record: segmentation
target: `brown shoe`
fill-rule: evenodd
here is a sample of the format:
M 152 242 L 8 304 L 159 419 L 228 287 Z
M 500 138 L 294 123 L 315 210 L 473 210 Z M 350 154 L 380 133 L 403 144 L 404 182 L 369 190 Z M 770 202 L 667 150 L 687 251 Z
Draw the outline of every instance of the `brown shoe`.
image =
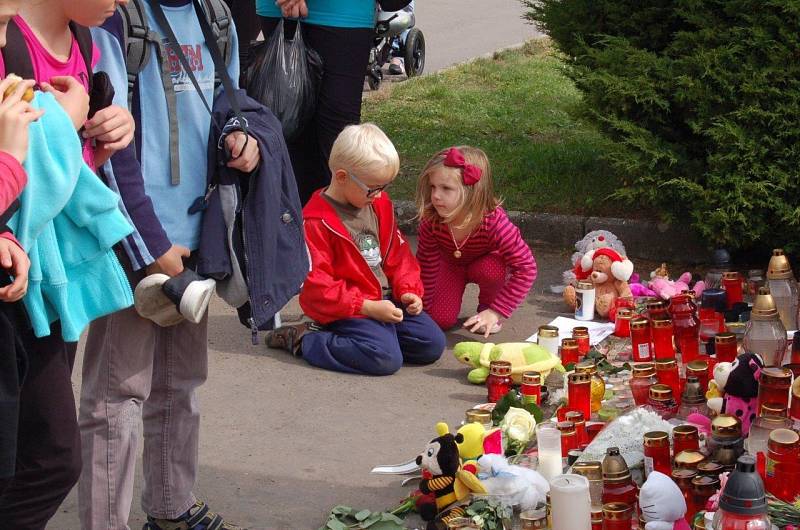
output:
M 299 324 L 283 326 L 269 332 L 265 335 L 265 343 L 268 348 L 281 349 L 289 352 L 295 356 L 301 356 L 301 351 L 302 337 L 311 330 L 310 323 L 304 322 Z

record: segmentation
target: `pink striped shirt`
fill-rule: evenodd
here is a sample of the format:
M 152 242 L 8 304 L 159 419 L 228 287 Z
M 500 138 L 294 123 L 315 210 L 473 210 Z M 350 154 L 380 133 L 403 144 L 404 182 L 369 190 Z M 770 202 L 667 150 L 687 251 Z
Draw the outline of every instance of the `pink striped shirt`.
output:
M 439 267 L 463 266 L 486 254 L 495 252 L 504 260 L 509 273 L 509 279 L 497 295 L 490 307 L 507 319 L 524 300 L 528 294 L 537 276 L 537 265 L 531 250 L 520 234 L 519 228 L 512 223 L 503 209 L 499 207 L 484 217 L 479 227 L 475 229 L 460 249 L 462 256 L 456 259 L 453 254 L 456 249 L 451 233 L 447 225 L 424 220 L 420 223 L 417 256 L 421 269 L 421 275 L 425 292 L 426 304 L 431 302 L 430 296 L 435 290 Z

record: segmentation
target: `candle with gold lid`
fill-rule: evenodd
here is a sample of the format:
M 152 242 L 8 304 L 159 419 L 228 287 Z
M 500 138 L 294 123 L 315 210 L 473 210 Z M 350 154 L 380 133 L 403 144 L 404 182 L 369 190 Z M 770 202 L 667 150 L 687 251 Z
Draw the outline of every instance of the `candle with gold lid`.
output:
M 706 458 L 704 454 L 698 451 L 690 451 L 683 451 L 677 454 L 674 459 L 674 464 L 677 469 L 685 469 L 696 470 L 699 463 L 703 462 Z
M 555 356 L 558 356 L 559 338 L 559 331 L 557 327 L 548 325 L 539 326 L 537 340 L 538 344 Z
M 781 321 L 786 329 L 797 329 L 797 321 L 798 287 L 790 264 L 782 249 L 775 249 L 768 265 L 766 285 L 772 294 Z
M 746 327 L 743 343 L 745 351 L 759 354 L 767 367 L 772 366 L 780 366 L 784 357 L 787 340 L 786 335 L 786 329 L 779 316 L 775 300 L 767 287 L 761 287 L 751 312 L 751 317 Z

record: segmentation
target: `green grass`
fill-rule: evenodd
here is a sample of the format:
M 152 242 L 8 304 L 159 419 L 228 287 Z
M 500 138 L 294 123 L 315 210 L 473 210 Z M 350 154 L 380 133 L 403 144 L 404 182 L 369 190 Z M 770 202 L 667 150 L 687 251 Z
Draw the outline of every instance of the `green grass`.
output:
M 531 41 L 522 48 L 499 53 L 490 59 L 482 59 L 435 74 L 392 85 L 364 98 L 362 120 L 375 122 L 384 129 L 395 144 L 401 156 L 401 172 L 391 194 L 396 198 L 413 198 L 416 179 L 428 158 L 438 150 L 451 145 L 467 144 L 486 150 L 492 165 L 496 192 L 505 199 L 506 208 L 524 211 L 602 215 L 618 211 L 619 205 L 610 203 L 607 198 L 618 184 L 613 171 L 601 158 L 611 144 L 592 126 L 571 116 L 570 110 L 580 103 L 580 94 L 564 73 L 564 65 L 544 41 Z

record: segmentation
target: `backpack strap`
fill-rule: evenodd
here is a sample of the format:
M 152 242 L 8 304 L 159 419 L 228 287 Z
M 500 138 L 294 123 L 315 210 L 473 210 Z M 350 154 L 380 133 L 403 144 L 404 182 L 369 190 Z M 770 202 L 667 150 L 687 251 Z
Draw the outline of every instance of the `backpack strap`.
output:
M 24 79 L 33 79 L 35 75 L 29 49 L 20 28 L 12 18 L 8 23 L 6 41 L 6 45 L 1 52 L 4 60 L 5 68 L 5 75 L 13 73 Z
M 87 70 L 88 93 L 92 95 L 93 87 L 93 68 L 92 64 L 93 50 L 93 40 L 89 28 L 70 22 L 69 27 L 78 44 L 79 50 Z
M 150 60 L 150 56 L 148 44 L 158 40 L 158 36 L 150 32 L 144 11 L 141 5 L 141 0 L 130 0 L 126 6 L 121 5 L 117 8 L 123 19 L 123 39 L 126 55 L 126 70 L 128 86 L 128 102 L 129 110 L 132 106 L 132 99 L 134 90 L 139 73 L 144 69 Z
M 204 4 L 206 16 L 216 41 L 217 47 L 220 51 L 226 66 L 230 64 L 232 47 L 231 40 L 231 35 L 232 17 L 229 7 L 225 1 L 221 0 L 204 0 Z M 218 70 L 215 74 L 215 89 L 223 83 Z

